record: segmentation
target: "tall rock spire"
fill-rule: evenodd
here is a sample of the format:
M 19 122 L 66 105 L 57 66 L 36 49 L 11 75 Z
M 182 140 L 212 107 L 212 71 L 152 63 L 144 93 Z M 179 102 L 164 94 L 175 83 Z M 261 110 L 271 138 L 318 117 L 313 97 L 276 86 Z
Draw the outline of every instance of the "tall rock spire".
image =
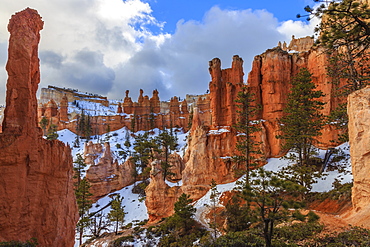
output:
M 40 129 L 37 124 L 37 106 L 36 93 L 40 79 L 38 52 L 38 45 L 40 38 L 39 32 L 43 27 L 43 22 L 37 11 L 28 8 L 12 16 L 8 26 L 10 34 L 7 69 L 8 73 L 6 107 L 3 125 L 3 133 L 0 133 L 0 148 L 2 152 L 0 160 L 0 242 L 16 240 L 24 242 L 36 237 L 40 246 L 70 247 L 74 245 L 75 230 L 78 214 L 73 187 L 73 180 L 72 157 L 70 148 L 58 140 L 49 141 L 42 138 Z
M 12 16 L 8 25 L 8 30 L 10 34 L 8 53 L 8 61 L 6 67 L 8 74 L 6 101 L 6 107 L 4 115 L 3 128 L 3 132 L 8 133 L 15 133 L 20 134 L 23 132 L 27 132 L 32 128 L 37 128 L 37 104 L 36 93 L 40 80 L 40 76 L 38 52 L 38 46 L 40 39 L 40 32 L 43 28 L 44 23 L 36 10 L 28 8 Z

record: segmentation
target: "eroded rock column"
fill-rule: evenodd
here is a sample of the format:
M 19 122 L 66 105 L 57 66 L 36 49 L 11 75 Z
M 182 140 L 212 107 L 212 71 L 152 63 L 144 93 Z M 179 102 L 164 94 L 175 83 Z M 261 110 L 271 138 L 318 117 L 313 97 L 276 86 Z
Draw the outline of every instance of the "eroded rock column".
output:
M 8 73 L 6 104 L 3 126 L 3 131 L 0 135 L 0 148 L 1 152 L 0 161 L 0 242 L 13 240 L 24 241 L 34 238 L 38 239 L 39 246 L 70 247 L 74 246 L 75 226 L 78 219 L 77 210 L 73 187 L 72 175 L 72 158 L 70 148 L 58 140 L 50 141 L 44 140 L 41 135 L 41 131 L 37 123 L 37 106 L 36 93 L 40 79 L 38 52 L 38 46 L 40 38 L 39 32 L 43 27 L 43 22 L 37 11 L 28 8 L 12 16 L 8 26 L 10 34 L 7 69 Z

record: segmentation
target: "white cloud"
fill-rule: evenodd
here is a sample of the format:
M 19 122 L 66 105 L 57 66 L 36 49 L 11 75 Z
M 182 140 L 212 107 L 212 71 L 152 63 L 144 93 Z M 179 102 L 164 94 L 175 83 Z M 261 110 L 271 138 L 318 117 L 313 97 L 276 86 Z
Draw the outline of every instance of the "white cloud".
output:
M 208 88 L 210 77 L 208 73 L 208 61 L 215 57 L 220 57 L 224 68 L 230 67 L 233 54 L 242 57 L 244 61 L 245 75 L 249 72 L 253 57 L 272 47 L 276 46 L 279 40 L 285 38 L 277 31 L 278 21 L 271 13 L 264 11 L 240 10 L 224 10 L 214 6 L 205 15 L 202 21 L 188 21 L 180 20 L 177 24 L 176 32 L 165 40 L 161 46 L 155 47 L 152 42 L 143 43 L 143 48 L 138 52 L 126 63 L 122 67 L 116 77 L 116 82 L 110 95 L 112 98 L 117 91 L 122 95 L 123 90 L 130 89 L 135 100 L 140 87 L 143 88 L 145 93 L 151 94 L 152 89 L 159 89 L 161 99 L 167 100 L 172 96 L 184 97 L 186 93 L 205 93 Z M 132 75 L 127 76 L 131 71 Z
M 136 100 L 139 89 L 143 88 L 146 94 L 151 94 L 152 90 L 159 89 L 161 100 L 166 100 L 175 95 L 182 97 L 187 93 L 203 93 L 207 90 L 210 79 L 208 72 L 208 61 L 215 57 L 219 57 L 224 67 L 230 67 L 233 54 L 243 57 L 246 77 L 249 71 L 253 57 L 276 45 L 280 40 L 290 40 L 291 33 L 299 37 L 301 33 L 309 32 L 309 28 L 299 22 L 285 22 L 281 26 L 273 14 L 263 10 L 255 11 L 249 10 L 227 10 L 214 7 L 207 12 L 202 20 L 179 20 L 175 34 L 160 33 L 155 35 L 147 28 L 151 25 L 160 29 L 164 24 L 157 21 L 153 16 L 149 4 L 139 0 L 67 0 L 59 1 L 37 0 L 29 7 L 37 9 L 45 22 L 44 29 L 41 33 L 41 41 L 39 49 L 41 64 L 41 88 L 49 85 L 64 86 L 106 95 L 111 98 L 122 98 L 126 89 L 131 91 L 130 95 Z M 6 0 L 0 9 L 0 54 L 8 39 L 7 24 L 11 15 L 27 7 L 28 0 Z M 6 71 L 0 71 L 0 105 L 4 102 L 5 95 L 2 91 L 5 86 Z M 5 65 L 5 59 L 0 59 L 0 66 Z
M 288 42 L 291 40 L 293 34 L 296 38 L 298 38 L 308 36 L 312 36 L 314 33 L 314 31 L 317 26 L 320 22 L 318 18 L 313 18 L 312 20 L 307 23 L 308 22 L 301 21 L 297 21 L 289 20 L 284 22 L 279 26 L 277 30 L 286 37 L 285 38 L 284 40 Z

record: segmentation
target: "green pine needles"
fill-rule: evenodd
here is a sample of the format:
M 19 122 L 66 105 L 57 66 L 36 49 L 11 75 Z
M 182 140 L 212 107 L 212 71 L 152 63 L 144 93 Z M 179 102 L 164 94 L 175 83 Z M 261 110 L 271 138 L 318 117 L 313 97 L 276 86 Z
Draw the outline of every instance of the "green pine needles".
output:
M 288 96 L 288 101 L 284 111 L 287 114 L 280 119 L 280 128 L 281 134 L 275 137 L 284 140 L 283 149 L 292 151 L 287 158 L 292 160 L 301 166 L 309 164 L 309 160 L 313 157 L 315 149 L 313 144 L 317 142 L 316 138 L 321 135 L 321 131 L 325 123 L 325 118 L 321 111 L 325 103 L 319 100 L 325 95 L 320 90 L 316 90 L 316 86 L 312 81 L 310 72 L 306 68 L 302 68 L 296 76 L 292 80 L 292 89 Z

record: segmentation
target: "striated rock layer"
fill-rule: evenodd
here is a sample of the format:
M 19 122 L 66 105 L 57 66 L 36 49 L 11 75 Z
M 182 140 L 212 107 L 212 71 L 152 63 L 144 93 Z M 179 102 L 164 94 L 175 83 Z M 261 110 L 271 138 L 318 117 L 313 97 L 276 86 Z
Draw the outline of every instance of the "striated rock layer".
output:
M 37 106 L 36 93 L 40 79 L 38 52 L 38 45 L 40 38 L 39 32 L 43 27 L 43 22 L 37 11 L 28 8 L 12 16 L 8 26 L 10 34 L 7 69 L 9 75 L 7 84 L 6 107 L 0 142 L 2 154 L 0 158 L 0 241 L 7 241 L 16 240 L 25 241 L 35 237 L 38 241 L 40 246 L 56 246 L 65 247 L 74 245 L 75 225 L 78 219 L 72 179 L 72 164 L 71 149 L 58 140 L 48 141 L 43 139 L 37 121 Z
M 370 155 L 369 157 L 370 149 L 370 86 L 350 94 L 348 98 L 348 108 L 347 108 L 349 120 L 348 128 L 349 130 L 349 136 L 351 160 L 353 177 L 354 178 L 352 192 L 352 201 L 355 211 L 360 211 L 365 210 L 370 213 L 369 201 L 370 193 L 370 179 L 369 175 L 370 165 Z
M 283 110 L 287 102 L 287 97 L 291 87 L 290 82 L 300 69 L 306 67 L 312 74 L 312 80 L 317 86 L 317 90 L 321 90 L 325 95 L 321 100 L 326 103 L 322 111 L 324 115 L 327 115 L 338 106 L 339 102 L 338 98 L 334 96 L 334 86 L 330 81 L 326 73 L 326 67 L 328 59 L 325 53 L 320 48 L 312 49 L 306 52 L 296 53 L 289 53 L 283 50 L 279 47 L 268 50 L 264 53 L 255 57 L 253 62 L 252 69 L 248 77 L 248 85 L 255 96 L 255 103 L 261 106 L 261 111 L 256 115 L 256 119 L 262 119 L 262 127 L 266 135 L 266 149 L 262 151 L 266 157 L 278 157 L 283 155 L 285 150 L 281 150 L 281 140 L 275 137 L 278 133 L 279 129 L 277 120 L 283 116 Z M 338 133 L 333 126 L 327 125 L 324 129 L 321 136 L 318 140 L 317 146 L 324 148 L 336 146 L 332 141 L 337 139 Z

